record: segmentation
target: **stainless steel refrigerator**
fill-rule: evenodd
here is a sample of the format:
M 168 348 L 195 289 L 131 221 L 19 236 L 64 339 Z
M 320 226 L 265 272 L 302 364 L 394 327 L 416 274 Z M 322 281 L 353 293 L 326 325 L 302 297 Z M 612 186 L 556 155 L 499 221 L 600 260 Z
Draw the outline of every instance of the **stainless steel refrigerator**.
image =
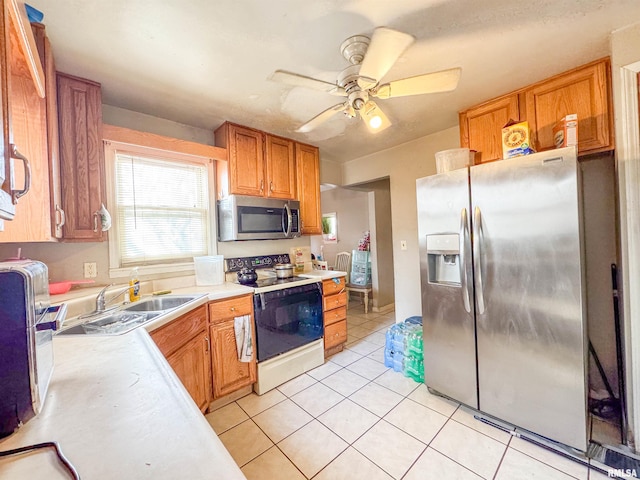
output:
M 585 276 L 580 177 L 575 146 L 456 170 L 417 180 L 424 342 L 425 383 L 431 389 L 513 425 L 583 451 L 587 449 L 587 354 Z

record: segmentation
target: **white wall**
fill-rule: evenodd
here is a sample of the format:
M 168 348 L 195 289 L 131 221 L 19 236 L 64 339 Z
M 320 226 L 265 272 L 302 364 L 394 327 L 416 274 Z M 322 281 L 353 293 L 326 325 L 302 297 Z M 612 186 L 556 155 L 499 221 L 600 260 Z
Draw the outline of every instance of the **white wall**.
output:
M 346 251 L 350 252 L 357 249 L 358 243 L 364 232 L 369 230 L 368 205 L 368 196 L 366 192 L 356 191 L 338 187 L 321 193 L 321 203 L 322 213 L 336 213 L 337 217 L 338 233 L 338 244 L 324 244 L 321 235 L 311 236 L 311 251 L 318 256 L 322 246 L 324 259 L 331 265 L 335 265 L 335 257 L 338 252 Z
M 436 173 L 434 155 L 436 151 L 459 147 L 459 130 L 456 126 L 396 147 L 344 163 L 342 179 L 344 185 L 361 183 L 386 177 L 390 179 L 392 222 L 396 319 L 400 320 L 413 315 L 421 315 L 421 303 L 419 257 L 417 233 L 416 179 Z M 407 251 L 400 250 L 400 240 L 405 240 L 407 244 Z

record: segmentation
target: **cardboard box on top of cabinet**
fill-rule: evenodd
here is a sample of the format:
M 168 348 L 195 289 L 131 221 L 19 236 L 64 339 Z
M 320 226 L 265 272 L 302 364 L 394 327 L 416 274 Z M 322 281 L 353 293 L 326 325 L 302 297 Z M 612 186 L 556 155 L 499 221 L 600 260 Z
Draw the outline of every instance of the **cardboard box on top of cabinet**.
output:
M 569 146 L 574 146 L 578 144 L 578 123 L 577 114 L 571 114 L 565 116 L 556 123 L 553 128 L 553 133 L 554 143 L 556 148 L 561 148 Z
M 517 123 L 511 119 L 502 129 L 502 138 L 503 158 L 506 159 L 529 154 L 535 153 L 531 143 L 531 136 L 529 126 L 527 121 Z

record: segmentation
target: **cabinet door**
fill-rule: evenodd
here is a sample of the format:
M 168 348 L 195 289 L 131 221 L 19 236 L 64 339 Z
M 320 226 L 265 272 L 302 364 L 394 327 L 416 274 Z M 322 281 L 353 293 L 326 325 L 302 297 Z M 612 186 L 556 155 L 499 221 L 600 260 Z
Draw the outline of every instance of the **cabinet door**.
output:
M 191 396 L 200 409 L 204 412 L 208 407 L 210 399 L 210 380 L 211 376 L 210 372 L 209 341 L 206 330 L 202 332 L 187 342 L 172 354 L 167 357 L 168 362 Z
M 295 144 L 296 156 L 297 187 L 298 198 L 300 202 L 300 213 L 302 225 L 301 233 L 304 235 L 318 235 L 322 233 L 321 220 L 320 188 L 319 165 L 319 153 L 317 147 L 297 143 Z
M 15 221 L 6 223 L 4 231 L 0 232 L 0 242 L 46 241 L 51 239 L 51 226 L 49 190 L 49 169 L 47 148 L 46 101 L 40 94 L 36 86 L 21 47 L 21 36 L 28 35 L 35 46 L 30 28 L 19 34 L 13 20 L 9 32 L 10 57 L 8 66 L 8 89 L 7 94 L 9 116 L 5 117 L 8 121 L 12 136 L 12 142 L 20 154 L 27 158 L 30 166 L 30 187 L 27 193 L 19 199 L 15 208 Z M 14 189 L 21 189 L 26 184 L 25 180 L 26 170 L 21 161 L 14 158 L 8 161 L 14 173 Z M 40 61 L 37 51 L 33 51 L 35 63 Z M 17 7 L 23 9 L 24 5 L 19 1 Z M 5 151 L 9 150 L 6 143 Z
M 613 138 L 612 117 L 610 113 L 609 70 L 609 60 L 604 60 L 555 77 L 540 83 L 525 91 L 527 118 L 531 129 L 536 135 L 536 148 L 540 151 L 555 148 L 552 129 L 555 123 L 568 114 L 578 114 L 578 152 L 582 154 L 614 149 Z
M 517 94 L 512 94 L 483 104 L 460 113 L 461 146 L 469 148 L 478 152 L 476 156 L 476 163 L 482 163 L 497 160 L 503 158 L 501 135 L 502 129 L 509 120 L 519 121 L 520 117 L 519 100 Z
M 40 57 L 43 65 L 45 77 L 46 107 L 47 144 L 49 167 L 49 184 L 51 225 L 52 235 L 56 238 L 62 238 L 63 234 L 62 228 L 64 221 L 64 213 L 62 209 L 62 202 L 60 186 L 59 136 L 58 129 L 57 87 L 55 63 L 52 48 L 43 24 L 33 23 L 32 27 Z
M 234 329 L 234 319 L 228 319 L 211 325 L 210 330 L 213 373 L 213 390 L 214 398 L 218 398 L 225 395 L 233 392 L 245 386 L 255 383 L 256 379 L 256 371 L 255 354 L 253 362 L 240 362 L 238 359 Z
M 58 73 L 57 78 L 60 144 L 61 184 L 64 210 L 66 215 L 66 222 L 64 226 L 64 238 L 72 240 L 101 241 L 107 236 L 102 233 L 98 211 L 104 201 L 104 158 L 102 134 L 101 89 L 100 84 Z
M 263 136 L 261 132 L 229 123 L 228 129 L 229 171 L 229 194 L 261 196 L 265 193 L 264 170 Z
M 266 168 L 266 196 L 274 198 L 288 199 L 292 199 L 296 198 L 296 177 L 295 166 L 294 145 L 293 141 L 283 138 L 265 134 Z

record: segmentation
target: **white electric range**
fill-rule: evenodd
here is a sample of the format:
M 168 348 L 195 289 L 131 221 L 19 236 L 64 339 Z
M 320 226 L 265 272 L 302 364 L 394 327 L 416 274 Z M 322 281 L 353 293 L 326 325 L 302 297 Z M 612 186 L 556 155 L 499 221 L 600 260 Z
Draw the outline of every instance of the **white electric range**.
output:
M 322 286 L 320 279 L 295 276 L 283 279 L 276 278 L 273 266 L 278 263 L 290 263 L 289 254 L 279 254 L 251 257 L 225 258 L 226 273 L 237 272 L 244 268 L 255 269 L 259 279 L 253 284 L 246 285 L 254 288 L 253 306 L 256 337 L 255 341 L 257 356 L 257 382 L 253 389 L 260 395 L 301 374 L 323 364 L 324 360 Z

